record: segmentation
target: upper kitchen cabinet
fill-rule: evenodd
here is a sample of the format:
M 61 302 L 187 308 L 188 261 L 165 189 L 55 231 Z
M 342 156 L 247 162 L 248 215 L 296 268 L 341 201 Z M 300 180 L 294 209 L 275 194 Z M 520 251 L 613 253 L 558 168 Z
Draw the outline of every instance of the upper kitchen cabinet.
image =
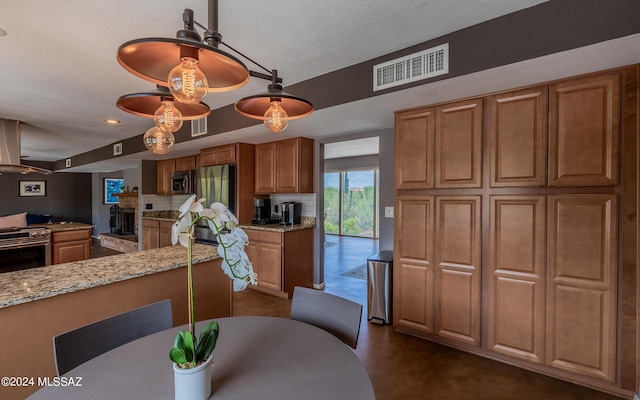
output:
M 313 140 L 306 138 L 294 138 L 280 141 L 261 144 L 255 146 L 255 192 L 259 194 L 282 193 L 313 193 Z
M 399 112 L 395 114 L 396 134 L 395 153 L 396 173 L 395 180 L 397 189 L 428 189 L 434 187 L 434 170 L 433 166 L 435 139 L 435 108 L 429 107 Z
M 490 164 L 490 187 L 508 187 L 521 186 L 540 187 L 546 185 L 548 90 L 547 85 L 493 95 L 487 97 L 487 129 Z
M 175 171 L 190 171 L 195 169 L 196 167 L 196 157 L 194 156 L 188 156 L 186 157 L 176 158 L 175 161 Z
M 236 144 L 231 144 L 227 145 L 202 149 L 200 153 L 200 167 L 228 164 L 235 164 L 237 159 L 236 154 Z
M 549 113 L 549 186 L 605 186 L 616 185 L 618 181 L 620 118 L 620 73 L 615 72 L 563 81 L 550 86 Z
M 175 159 L 171 159 L 167 160 L 163 160 L 157 161 L 157 194 L 171 194 L 171 178 L 172 174 L 176 171 L 176 164 Z

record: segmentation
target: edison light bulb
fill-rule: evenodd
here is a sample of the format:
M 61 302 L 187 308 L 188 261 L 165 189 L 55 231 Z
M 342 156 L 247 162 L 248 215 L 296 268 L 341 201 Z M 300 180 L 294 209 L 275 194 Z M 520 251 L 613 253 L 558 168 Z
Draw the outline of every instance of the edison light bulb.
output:
M 169 133 L 177 131 L 180 129 L 183 123 L 183 117 L 179 110 L 174 105 L 173 101 L 167 100 L 163 100 L 161 105 L 154 114 L 154 121 L 157 127 L 164 132 L 169 132 Z
M 165 154 L 169 152 L 173 147 L 175 143 L 175 139 L 174 135 L 170 132 L 163 132 L 155 126 L 146 131 L 143 137 L 143 141 L 148 150 L 156 154 Z
M 181 63 L 170 71 L 168 78 L 168 86 L 170 91 L 176 100 L 182 103 L 189 104 L 195 104 L 201 101 L 206 96 L 208 88 L 208 83 L 206 77 L 198 67 L 198 60 L 190 57 L 185 57 L 181 59 Z
M 271 106 L 267 111 L 264 116 L 264 123 L 269 130 L 273 132 L 281 132 L 287 127 L 288 123 L 288 114 L 281 107 L 281 101 L 271 101 Z

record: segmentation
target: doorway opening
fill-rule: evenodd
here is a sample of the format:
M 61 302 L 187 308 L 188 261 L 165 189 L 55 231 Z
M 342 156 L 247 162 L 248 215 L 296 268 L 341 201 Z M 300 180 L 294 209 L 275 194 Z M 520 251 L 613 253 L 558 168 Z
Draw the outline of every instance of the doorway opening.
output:
M 367 138 L 324 144 L 324 166 L 322 174 L 322 201 L 324 236 L 324 254 L 323 263 L 325 291 L 350 299 L 366 306 L 367 298 L 367 274 L 366 265 L 367 259 L 378 251 L 379 234 L 378 197 L 379 178 L 378 167 L 378 137 Z

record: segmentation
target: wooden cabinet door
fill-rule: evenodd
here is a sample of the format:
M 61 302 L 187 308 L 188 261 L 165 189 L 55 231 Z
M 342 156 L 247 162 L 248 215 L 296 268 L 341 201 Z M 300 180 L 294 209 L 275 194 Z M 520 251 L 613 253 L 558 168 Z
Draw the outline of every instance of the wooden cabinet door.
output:
M 280 245 L 267 243 L 259 243 L 258 248 L 260 263 L 260 271 L 258 277 L 258 284 L 264 287 L 280 291 L 282 288 L 282 246 Z
M 549 186 L 595 186 L 616 185 L 618 180 L 620 121 L 620 77 L 619 72 L 565 81 L 552 85 L 550 91 L 549 171 Z
M 190 171 L 196 169 L 195 156 L 186 156 L 188 157 L 184 157 L 175 159 L 175 171 Z
M 174 223 L 169 221 L 159 221 L 159 240 L 158 238 L 159 247 L 164 247 L 172 245 L 172 228 Z
M 200 167 L 211 166 L 216 165 L 216 148 L 209 148 L 207 149 L 202 149 L 200 153 Z
M 157 194 L 171 194 L 171 176 L 175 171 L 175 159 L 169 160 L 162 160 L 157 162 Z
M 584 194 L 580 195 L 549 195 L 548 236 L 548 279 L 549 285 L 547 301 L 547 363 L 558 368 L 612 382 L 615 378 L 616 356 L 617 262 L 617 225 L 618 217 L 616 194 Z
M 436 126 L 435 130 L 436 138 L 435 171 L 436 179 L 435 188 L 447 188 L 480 187 L 482 176 L 481 172 L 482 158 L 483 99 L 474 99 L 443 105 L 436 107 Z
M 299 167 L 298 163 L 299 157 L 299 139 L 290 139 L 276 142 L 276 190 L 275 188 L 276 193 L 295 193 L 299 192 Z
M 256 193 L 263 194 L 275 193 L 276 189 L 276 145 L 274 141 L 270 143 L 255 145 L 255 189 Z
M 433 280 L 434 276 L 433 267 L 433 196 L 413 196 L 407 195 L 398 197 L 396 203 L 396 216 L 393 282 L 393 314 L 394 324 L 429 333 L 433 333 L 433 317 L 434 303 Z
M 395 189 L 426 189 L 434 187 L 434 167 L 435 125 L 435 108 L 424 108 L 395 114 Z
M 545 258 L 546 242 L 546 204 L 544 195 L 525 196 L 513 195 L 491 196 L 490 217 L 489 257 L 488 308 L 488 349 L 535 363 L 545 363 L 545 353 L 546 277 Z
M 480 297 L 481 281 L 480 258 L 480 196 L 437 196 L 436 200 L 435 213 L 435 258 L 436 262 L 435 289 L 436 303 L 434 317 L 435 334 L 476 346 L 480 346 Z
M 231 145 L 220 146 L 216 148 L 216 161 L 215 159 L 216 164 L 236 164 L 236 144 L 229 144 Z
M 52 245 L 53 249 L 53 264 L 58 264 L 84 260 L 91 258 L 91 241 L 86 239 L 83 240 L 71 241 L 59 243 L 55 243 Z
M 545 186 L 546 182 L 548 109 L 547 111 L 548 90 L 546 86 L 541 86 L 487 97 L 487 132 L 489 141 L 490 177 L 490 186 L 495 187 L 520 186 Z
M 154 249 L 159 247 L 159 240 L 160 234 L 159 221 L 155 220 L 147 220 L 143 219 L 142 224 L 142 250 Z

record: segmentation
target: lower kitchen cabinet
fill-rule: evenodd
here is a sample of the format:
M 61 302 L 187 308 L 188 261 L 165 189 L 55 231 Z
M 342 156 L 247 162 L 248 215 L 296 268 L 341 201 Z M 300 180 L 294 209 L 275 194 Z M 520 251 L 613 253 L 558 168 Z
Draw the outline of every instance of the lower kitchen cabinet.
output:
M 258 286 L 248 286 L 253 289 L 274 295 L 283 298 L 290 298 L 293 294 L 293 288 L 297 286 L 312 287 L 313 283 L 313 229 L 305 229 L 290 231 L 273 230 L 275 231 L 255 230 L 244 227 L 249 239 L 249 244 L 244 248 L 253 266 L 254 271 L 258 276 Z
M 166 221 L 147 219 L 142 219 L 142 250 L 145 250 L 163 247 L 172 245 L 171 240 L 171 229 L 173 225 L 174 221 Z
M 51 247 L 52 245 L 52 264 L 58 264 L 83 260 L 90 259 L 91 257 L 91 229 L 81 229 L 83 230 L 78 230 L 54 232 L 52 234 Z

